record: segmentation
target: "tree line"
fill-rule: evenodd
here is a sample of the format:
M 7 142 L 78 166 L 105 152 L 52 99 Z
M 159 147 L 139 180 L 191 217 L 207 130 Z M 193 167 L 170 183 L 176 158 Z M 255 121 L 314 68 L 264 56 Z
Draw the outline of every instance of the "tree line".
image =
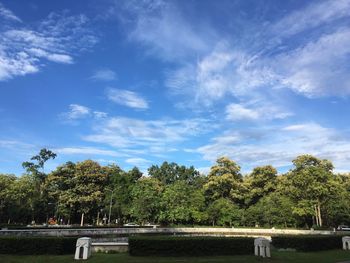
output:
M 42 223 L 53 217 L 60 223 L 69 224 L 102 224 L 134 222 L 141 224 L 151 223 L 165 225 L 188 225 L 290 227 L 334 227 L 338 225 L 350 223 L 350 174 L 334 173 L 332 163 L 328 160 L 322 160 L 311 155 L 300 155 L 293 160 L 293 167 L 287 172 L 280 175 L 272 165 L 255 167 L 250 174 L 242 176 L 240 165 L 226 157 L 219 157 L 207 175 L 200 174 L 195 168 L 167 162 L 149 167 L 147 177 L 136 167 L 126 172 L 117 165 L 103 166 L 94 161 L 90 160 L 75 163 L 67 162 L 49 173 L 45 173 L 44 166 L 47 160 L 56 158 L 56 154 L 43 148 L 38 155 L 32 157 L 30 161 L 22 163 L 26 171 L 21 177 L 0 173 L 0 224 L 27 224 L 31 222 Z

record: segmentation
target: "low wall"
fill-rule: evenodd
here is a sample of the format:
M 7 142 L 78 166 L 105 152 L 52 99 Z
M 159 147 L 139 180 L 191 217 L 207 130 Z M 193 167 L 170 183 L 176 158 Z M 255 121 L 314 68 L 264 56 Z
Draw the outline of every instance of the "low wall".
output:
M 264 236 L 287 235 L 346 235 L 350 232 L 342 231 L 306 230 L 284 229 L 274 229 L 244 228 L 100 228 L 78 229 L 53 229 L 49 228 L 47 229 L 31 229 L 9 230 L 0 230 L 0 236 L 74 236 L 78 237 L 85 236 L 102 236 L 106 235 L 111 236 L 126 236 L 138 234 L 158 234 L 181 235 L 208 235 L 231 236 Z

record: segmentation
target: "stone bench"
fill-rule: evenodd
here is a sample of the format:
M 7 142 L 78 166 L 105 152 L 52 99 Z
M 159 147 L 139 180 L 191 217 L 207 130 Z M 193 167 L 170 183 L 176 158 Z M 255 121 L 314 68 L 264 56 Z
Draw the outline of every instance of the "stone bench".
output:
M 350 236 L 344 236 L 343 238 L 342 236 L 343 250 L 350 250 Z
M 254 245 L 255 247 L 254 252 L 255 256 L 267 257 L 271 257 L 270 246 L 270 242 L 268 239 L 259 237 L 261 238 L 256 238 L 254 241 Z

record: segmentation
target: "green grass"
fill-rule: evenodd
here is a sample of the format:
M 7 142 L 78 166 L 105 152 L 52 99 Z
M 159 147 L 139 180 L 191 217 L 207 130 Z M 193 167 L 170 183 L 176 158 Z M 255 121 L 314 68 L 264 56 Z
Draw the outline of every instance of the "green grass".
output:
M 315 252 L 310 253 L 292 252 L 284 252 L 272 251 L 272 259 L 264 259 L 252 256 L 226 256 L 204 257 L 132 257 L 125 253 L 115 254 L 95 254 L 86 262 L 93 263 L 105 263 L 110 262 L 137 263 L 179 263 L 183 262 L 188 263 L 230 263 L 268 262 L 275 263 L 287 263 L 291 262 L 300 263 L 333 263 L 337 262 L 350 261 L 350 251 L 334 250 L 329 251 Z M 42 256 L 27 256 L 5 255 L 0 255 L 0 263 L 20 263 L 24 262 L 29 263 L 55 263 L 78 262 L 73 260 L 73 255 L 57 256 L 44 255 Z

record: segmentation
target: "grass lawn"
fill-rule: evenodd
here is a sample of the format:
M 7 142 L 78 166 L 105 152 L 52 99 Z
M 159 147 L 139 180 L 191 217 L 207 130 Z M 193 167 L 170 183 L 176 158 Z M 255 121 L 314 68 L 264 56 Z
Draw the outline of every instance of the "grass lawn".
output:
M 264 259 L 252 256 L 237 256 L 193 257 L 130 257 L 127 253 L 113 254 L 94 254 L 87 262 L 94 263 L 116 262 L 131 263 L 170 263 L 174 262 L 202 263 L 206 262 L 215 263 L 239 263 L 260 262 L 283 263 L 293 262 L 298 263 L 329 263 L 342 262 L 346 261 L 350 262 L 350 251 L 336 250 L 329 251 L 315 252 L 310 253 L 292 252 L 284 252 L 272 251 L 272 259 Z M 2 255 L 0 255 L 0 263 L 53 263 L 74 262 L 78 262 L 73 260 L 73 255 L 55 256 L 48 255 L 34 256 Z

